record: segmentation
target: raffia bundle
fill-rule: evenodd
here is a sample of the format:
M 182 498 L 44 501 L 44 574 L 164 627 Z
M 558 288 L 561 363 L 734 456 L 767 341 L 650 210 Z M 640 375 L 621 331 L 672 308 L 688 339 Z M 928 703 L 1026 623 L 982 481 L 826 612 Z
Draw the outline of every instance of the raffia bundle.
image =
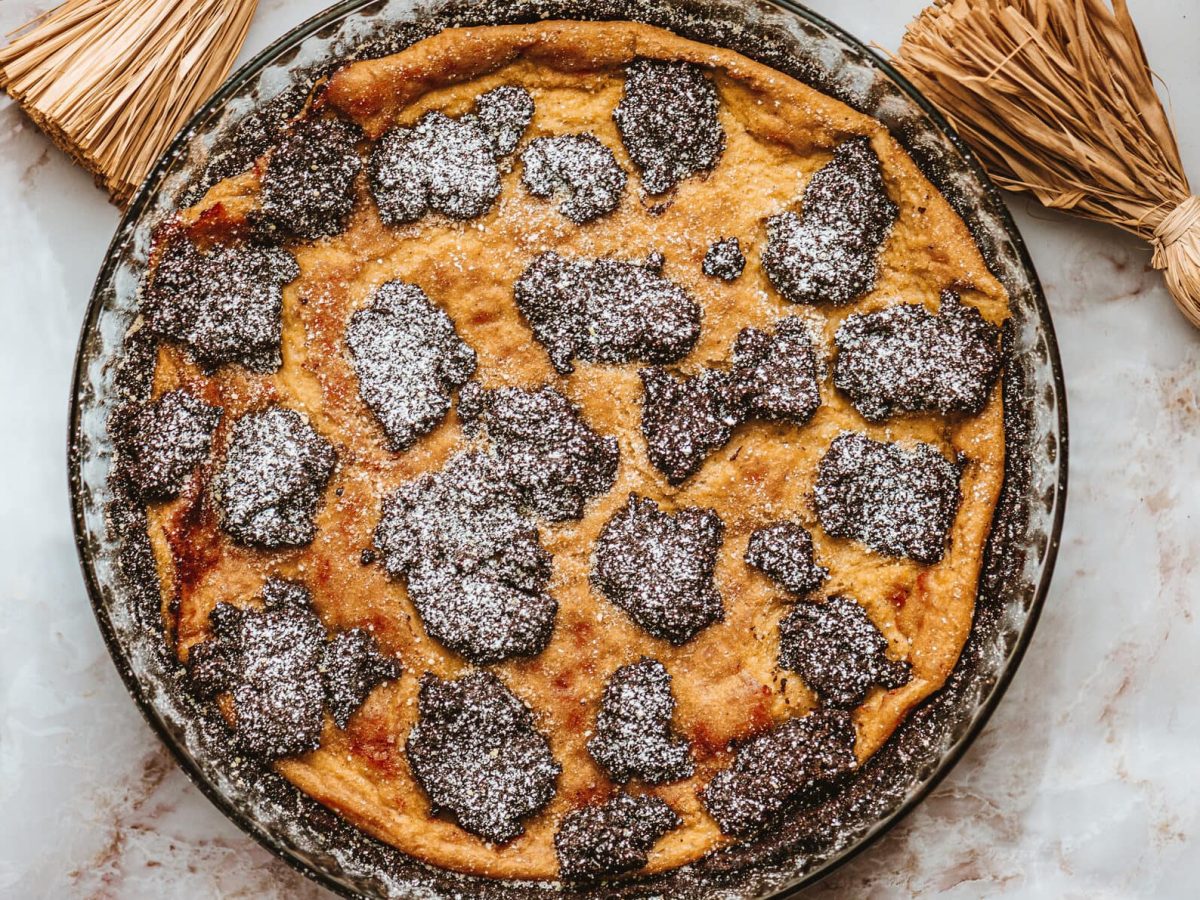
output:
M 1121 227 L 1150 242 L 1154 251 L 1152 266 L 1164 271 L 1168 288 L 1186 318 L 1200 328 L 1200 198 L 1192 196 L 1169 119 L 1154 88 L 1152 74 L 1125 0 L 1048 0 L 940 0 L 911 22 L 895 60 L 898 67 L 946 116 L 977 153 L 996 183 L 1011 190 L 1031 192 L 1046 206 Z
M 245 37 L 258 0 L 69 0 L 10 35 L 11 43 L 0 50 L 0 85 L 62 149 L 90 171 L 117 203 L 125 203 L 185 121 L 225 79 Z

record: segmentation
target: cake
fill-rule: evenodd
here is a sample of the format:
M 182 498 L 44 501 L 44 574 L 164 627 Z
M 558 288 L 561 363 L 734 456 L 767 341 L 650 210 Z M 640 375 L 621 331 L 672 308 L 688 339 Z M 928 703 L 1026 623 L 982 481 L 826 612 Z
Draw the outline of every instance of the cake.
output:
M 962 221 L 880 123 L 747 57 L 638 23 L 564 21 L 445 30 L 390 56 L 346 64 L 318 84 L 281 141 L 158 229 L 137 327 L 156 342 L 151 395 L 118 421 L 118 464 L 143 503 L 161 596 L 162 630 L 198 712 L 222 723 L 230 754 L 256 759 L 367 835 L 431 866 L 484 878 L 583 882 L 668 872 L 759 836 L 848 786 L 912 711 L 942 688 L 969 635 L 984 553 L 1006 468 L 1000 337 L 1009 304 Z

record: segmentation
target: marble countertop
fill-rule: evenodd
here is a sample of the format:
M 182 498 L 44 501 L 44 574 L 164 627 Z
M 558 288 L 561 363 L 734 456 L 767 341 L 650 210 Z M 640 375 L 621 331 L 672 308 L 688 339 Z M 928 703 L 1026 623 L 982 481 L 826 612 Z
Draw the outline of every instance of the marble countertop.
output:
M 1116 231 L 1074 222 L 1020 198 L 1010 198 L 1053 308 L 1066 373 L 1071 419 L 1071 488 L 1057 576 L 1028 654 L 997 714 L 957 768 L 921 807 L 879 843 L 810 892 L 809 896 L 936 897 L 1192 897 L 1200 880 L 1200 708 L 1194 686 L 1200 671 L 1200 624 L 1192 612 L 1200 591 L 1200 338 L 1177 314 L 1143 246 Z M 89 291 L 118 218 L 118 211 L 5 99 L 0 104 L 0 418 L 4 424 L 0 505 L 0 897 L 95 898 L 286 897 L 295 900 L 331 896 L 276 860 L 223 818 L 187 780 L 138 714 L 109 659 L 89 607 L 75 559 L 64 466 L 67 397 L 74 350 Z M 1185 163 L 1200 179 L 1200 57 L 1195 52 L 1200 13 L 1193 0 L 1130 0 L 1149 55 L 1171 96 Z M 922 0 L 812 0 L 810 5 L 864 39 L 893 47 Z M 325 4 L 325 0 L 263 0 L 242 56 L 246 57 Z M 5 0 L 0 6 L 0 33 L 52 5 L 48 0 Z

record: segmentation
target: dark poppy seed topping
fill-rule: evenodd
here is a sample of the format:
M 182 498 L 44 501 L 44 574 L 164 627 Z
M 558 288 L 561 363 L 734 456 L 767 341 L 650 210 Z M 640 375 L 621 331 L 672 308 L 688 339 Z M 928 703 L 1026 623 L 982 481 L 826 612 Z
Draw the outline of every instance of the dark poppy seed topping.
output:
M 869 421 L 882 422 L 898 411 L 979 414 L 983 409 L 1000 372 L 999 328 L 988 323 L 976 308 L 963 304 L 956 293 L 948 291 L 942 293 L 940 311 L 934 316 L 921 304 L 898 305 L 877 312 L 849 316 L 835 334 L 838 353 L 834 374 L 834 386 L 847 393 L 856 409 Z
M 733 347 L 734 373 L 733 392 L 745 417 L 788 421 L 799 426 L 808 423 L 821 403 L 818 382 L 818 366 L 806 323 L 798 317 L 785 317 L 777 322 L 771 334 L 755 328 L 745 328 L 739 334 Z
M 568 881 L 589 881 L 642 868 L 646 865 L 650 850 L 665 834 L 682 825 L 682 819 L 662 800 L 652 795 L 633 795 L 621 793 L 600 804 L 586 806 L 572 811 L 563 817 L 554 839 L 561 877 Z
M 639 662 L 620 667 L 614 672 L 604 691 L 594 733 L 587 743 L 589 752 L 614 781 L 624 783 L 635 777 L 649 784 L 659 784 L 689 777 L 695 772 L 688 742 L 671 730 L 671 719 L 675 706 L 671 685 L 671 677 L 660 661 L 643 657 Z
M 406 579 L 408 593 L 429 635 L 477 665 L 539 653 L 550 640 L 558 605 L 545 591 L 551 572 L 551 557 L 542 547 L 535 522 L 520 510 L 521 497 L 492 458 L 482 453 L 463 453 L 451 458 L 442 470 L 424 474 L 404 485 L 384 503 L 382 517 L 375 533 L 375 545 L 390 576 Z
M 861 606 L 853 598 L 833 596 L 819 604 L 798 604 L 781 622 L 779 627 L 780 643 L 779 664 L 783 668 L 797 673 L 825 706 L 852 709 L 864 701 L 871 687 L 877 684 L 889 689 L 900 688 L 911 679 L 911 666 L 905 661 L 892 661 L 886 654 L 888 643 Z
M 205 403 L 182 389 L 166 392 L 156 400 L 140 408 L 133 414 L 127 439 L 122 442 L 130 476 L 140 496 L 147 501 L 167 500 L 177 496 L 194 470 L 209 454 L 213 434 L 223 414 L 223 409 Z
M 271 372 L 281 365 L 282 309 L 282 287 L 299 276 L 299 268 L 291 255 L 282 249 L 257 246 L 216 246 L 203 253 L 185 237 L 172 241 L 163 253 L 141 304 L 148 328 L 158 336 L 185 344 L 201 367 L 211 370 L 228 363 L 238 363 L 255 372 Z
M 302 546 L 312 541 L 316 531 L 314 519 L 322 493 L 332 474 L 336 461 L 335 449 L 313 428 L 305 415 L 293 410 L 273 406 L 261 411 L 246 414 L 235 423 L 223 466 L 216 478 L 213 487 L 222 527 L 232 538 L 240 543 L 269 548 Z
M 524 89 L 506 86 L 479 96 L 474 114 L 453 119 L 438 111 L 426 112 L 413 127 L 398 126 L 385 133 L 378 141 L 369 162 L 370 187 L 384 224 L 393 225 L 415 222 L 432 210 L 463 221 L 484 214 L 499 196 L 501 187 L 498 160 L 513 151 L 533 114 L 533 101 Z
M 351 716 L 361 707 L 376 685 L 398 678 L 403 670 L 397 659 L 383 655 L 374 636 L 364 629 L 355 628 L 337 634 L 325 645 L 322 658 L 321 671 L 329 711 L 339 727 L 345 729 Z
M 507 156 L 515 150 L 533 117 L 535 110 L 533 98 L 525 88 L 511 85 L 505 85 L 486 92 L 476 99 L 474 114 L 464 118 L 479 127 L 488 136 L 493 156 L 497 159 Z
M 725 281 L 733 281 L 740 277 L 746 264 L 746 259 L 741 250 L 738 238 L 733 237 L 719 240 L 711 244 L 707 251 L 702 263 L 702 270 L 705 275 L 718 278 Z
M 610 149 L 591 133 L 585 133 L 535 138 L 522 153 L 523 170 L 522 182 L 530 193 L 539 198 L 561 197 L 559 211 L 574 223 L 583 224 L 615 210 L 619 205 L 628 178 Z
M 829 570 L 816 563 L 811 535 L 803 526 L 791 521 L 781 521 L 755 531 L 751 534 L 745 556 L 746 563 L 762 572 L 789 592 L 801 597 L 816 590 L 829 578 Z
M 306 240 L 313 240 L 341 233 L 345 228 L 355 200 L 354 182 L 363 164 L 356 145 L 363 135 L 357 127 L 337 119 L 314 119 L 300 122 L 270 155 L 262 179 L 260 225 L 269 230 L 278 229 L 291 236 Z
M 434 813 L 451 812 L 462 828 L 493 843 L 506 843 L 524 833 L 522 818 L 542 810 L 552 798 L 561 767 L 552 756 L 548 742 L 537 729 L 531 710 L 493 674 L 474 670 L 458 680 L 444 680 L 427 673 L 422 679 L 418 700 L 419 719 L 410 732 L 404 749 L 414 775 L 429 797 Z
M 908 450 L 894 443 L 877 442 L 859 433 L 843 432 L 833 442 L 820 463 L 815 490 L 815 507 L 821 525 L 830 536 L 854 539 L 883 554 L 911 558 L 923 564 L 937 563 L 944 555 L 946 539 L 961 501 L 959 482 L 963 461 L 951 462 L 933 445 L 918 443 Z
M 748 839 L 768 825 L 793 803 L 808 805 L 818 801 L 831 789 L 838 778 L 856 767 L 855 747 L 856 733 L 850 714 L 839 710 L 819 710 L 801 718 L 791 719 L 750 740 L 739 749 L 732 765 L 715 776 L 701 792 L 702 801 L 725 835 Z
M 587 500 L 607 492 L 613 485 L 620 456 L 616 438 L 600 435 L 583 420 L 579 410 L 551 386 L 535 390 L 516 388 L 485 389 L 472 382 L 461 393 L 458 411 L 468 435 L 485 430 L 502 476 L 517 490 L 524 504 L 540 517 L 551 522 L 581 518 Z
M 672 514 L 663 512 L 653 500 L 630 494 L 627 506 L 617 512 L 602 529 L 595 546 L 592 581 L 602 595 L 626 612 L 635 623 L 652 635 L 680 646 L 708 626 L 724 617 L 723 603 L 713 580 L 716 557 L 723 540 L 724 524 L 713 510 L 694 507 L 683 508 Z
M 789 211 L 771 217 L 767 224 L 767 244 L 761 256 L 764 271 L 785 299 L 795 303 L 848 303 L 875 287 L 878 253 L 898 215 L 898 208 L 888 196 L 879 161 L 867 138 L 853 138 L 836 148 L 832 160 L 814 174 L 803 194 L 801 216 Z
M 269 577 L 262 590 L 262 609 L 241 608 L 222 602 L 210 614 L 211 637 L 190 647 L 187 662 L 189 687 L 202 701 L 229 694 L 233 712 L 233 726 L 240 746 L 249 753 L 267 760 L 309 752 L 319 746 L 327 702 L 342 728 L 376 684 L 399 676 L 399 663 L 378 658 L 374 640 L 358 630 L 339 634 L 327 642 L 324 628 L 312 609 L 309 589 L 297 582 Z M 358 656 L 345 650 L 350 644 L 377 659 L 366 673 Z
M 359 394 L 384 428 L 391 451 L 401 451 L 435 428 L 450 409 L 452 392 L 466 382 L 476 368 L 476 353 L 459 337 L 449 316 L 416 285 L 394 280 L 379 287 L 372 296 L 370 305 L 352 314 L 346 333 L 346 343 L 359 385 Z
M 640 170 L 643 191 L 651 195 L 662 194 L 696 173 L 713 169 L 725 145 L 725 135 L 719 120 L 719 98 L 716 88 L 699 66 L 685 62 L 640 59 L 627 66 L 623 97 L 612 114 L 626 150 Z
M 603 363 L 626 363 L 636 361 L 663 363 L 679 360 L 695 346 L 700 333 L 701 308 L 682 287 L 659 274 L 655 265 L 646 266 L 604 258 L 568 260 L 551 251 L 540 254 L 515 284 L 515 298 L 520 311 L 528 321 L 537 340 L 545 346 L 555 369 L 562 375 L 574 371 L 574 358 Z
M 697 375 L 678 379 L 660 367 L 641 370 L 640 375 L 643 383 L 642 430 L 649 460 L 674 485 L 680 484 L 697 471 L 711 452 L 725 445 L 743 418 L 742 411 L 735 403 L 732 388 L 733 380 L 727 372 L 707 368 Z

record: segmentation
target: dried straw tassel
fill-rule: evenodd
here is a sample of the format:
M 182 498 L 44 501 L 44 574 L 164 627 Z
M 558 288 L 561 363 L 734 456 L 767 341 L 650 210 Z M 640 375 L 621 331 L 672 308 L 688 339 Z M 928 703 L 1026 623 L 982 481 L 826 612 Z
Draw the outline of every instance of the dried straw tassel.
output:
M 1124 0 L 1057 0 L 941 0 L 911 22 L 895 60 L 898 68 L 942 111 L 977 153 L 996 182 L 1011 190 L 1032 192 L 1044 205 L 1118 226 L 1152 243 L 1153 267 L 1164 270 L 1168 287 L 1185 317 L 1200 328 L 1200 198 L 1192 196 L 1172 128 L 1153 85 L 1151 70 Z
M 0 85 L 63 150 L 90 171 L 118 204 L 125 203 L 185 121 L 224 80 L 244 40 L 258 0 L 69 0 L 10 35 L 11 43 L 0 51 Z

